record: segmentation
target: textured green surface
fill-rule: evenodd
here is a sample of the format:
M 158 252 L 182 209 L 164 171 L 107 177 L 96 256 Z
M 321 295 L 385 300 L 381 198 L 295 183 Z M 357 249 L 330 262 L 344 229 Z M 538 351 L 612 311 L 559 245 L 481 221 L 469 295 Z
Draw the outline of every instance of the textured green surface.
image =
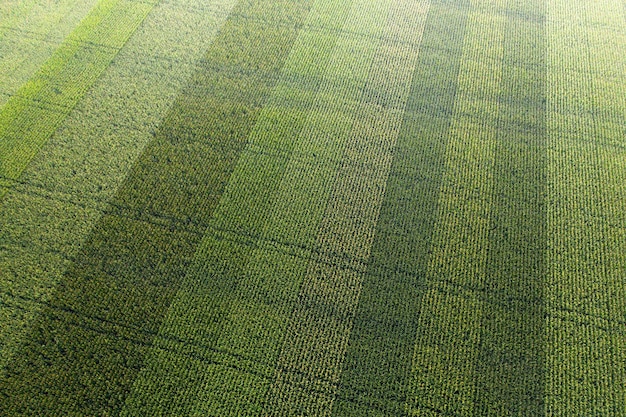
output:
M 329 116 L 339 118 L 337 105 L 317 98 L 328 84 L 322 79 L 324 64 L 331 65 L 331 59 L 339 41 L 338 36 L 332 32 L 326 36 L 313 36 L 309 29 L 301 29 L 275 86 L 251 133 L 222 198 L 209 223 L 208 233 L 198 248 L 186 277 L 159 332 L 160 339 L 127 402 L 126 415 L 165 413 L 184 415 L 257 415 L 261 413 L 269 376 L 278 351 L 287 315 L 310 251 L 300 250 L 295 254 L 288 253 L 290 248 L 310 244 L 328 194 L 326 187 L 336 168 L 337 146 L 325 148 L 318 143 Z M 342 24 L 351 5 L 327 1 L 313 2 L 305 24 L 329 29 Z M 329 142 L 350 128 L 341 123 L 326 132 Z
M 76 26 L 92 9 L 97 4 L 97 0 L 80 1 L 74 0 L 66 0 L 55 2 L 38 0 L 14 2 L 12 7 L 3 1 L 0 13 L 0 74 L 0 107 L 4 106 L 9 98 L 26 82 L 30 79 L 63 42 Z
M 234 2 L 228 0 L 204 10 L 177 2 L 158 5 L 131 38 L 112 64 L 63 122 L 60 127 L 31 162 L 18 181 L 7 181 L 11 188 L 0 205 L 0 242 L 0 275 L 2 282 L 0 294 L 0 369 L 8 362 L 43 305 L 50 297 L 68 265 L 122 183 L 134 160 L 152 138 L 162 119 L 224 21 Z M 170 58 L 155 56 L 156 50 L 176 58 L 177 66 L 172 66 Z
M 432 2 L 429 8 L 416 66 L 402 124 L 397 141 L 374 239 L 350 338 L 333 412 L 334 416 L 380 415 L 385 416 L 402 415 L 409 400 L 408 390 L 415 339 L 418 331 L 416 326 L 419 303 L 422 295 L 438 201 L 438 193 L 443 172 L 443 158 L 448 140 L 457 85 L 467 12 L 467 4 L 448 6 L 443 2 Z
M 9 399 L 0 405 L 2 413 L 26 413 L 61 414 L 68 412 L 96 414 L 119 409 L 153 339 L 171 298 L 175 292 L 235 162 L 275 80 L 273 73 L 280 69 L 297 34 L 297 25 L 290 21 L 306 14 L 308 4 L 285 2 L 280 17 L 254 20 L 243 17 L 234 10 L 234 18 L 226 22 L 190 81 L 129 173 L 126 180 L 74 259 L 26 340 L 17 361 L 10 364 L 0 389 Z M 242 59 L 231 69 L 222 62 L 236 50 Z M 238 71 L 246 66 L 260 70 L 244 78 Z M 244 44 L 240 42 L 241 33 L 255 29 Z M 245 12 L 257 3 L 243 4 L 239 7 Z
M 28 164 L 57 128 L 80 99 L 109 65 L 134 31 L 153 7 L 153 4 L 120 0 L 101 0 L 79 24 L 33 76 L 17 90 L 0 110 L 0 176 L 6 179 L 17 179 Z
M 202 0 L 0 1 L 0 415 L 377 416 L 623 416 L 626 412 L 626 9 L 623 1 L 501 0 Z
M 501 90 L 498 95 L 499 109 L 496 125 L 496 140 L 493 169 L 493 184 L 484 285 L 486 307 L 481 318 L 479 352 L 476 362 L 477 387 L 475 396 L 476 414 L 487 416 L 516 415 L 544 415 L 545 347 L 546 342 L 544 289 L 545 285 L 547 248 L 546 233 L 546 118 L 545 1 L 529 1 L 518 5 L 513 1 L 509 7 L 515 6 L 516 14 L 506 17 Z
M 503 66 L 502 60 L 506 17 L 476 8 L 468 12 L 463 52 L 460 63 L 456 97 L 446 150 L 443 159 L 444 166 L 438 198 L 438 207 L 431 245 L 432 249 L 426 273 L 427 286 L 420 301 L 419 316 L 416 326 L 420 329 L 416 341 L 411 372 L 409 414 L 418 415 L 444 413 L 466 415 L 474 413 L 474 394 L 478 376 L 474 365 L 479 349 L 482 312 L 488 307 L 478 291 L 484 285 L 487 256 L 489 223 L 494 181 L 493 165 L 496 140 L 496 123 L 499 107 L 497 97 L 501 90 Z M 489 5 L 486 1 L 475 6 Z
M 623 2 L 602 1 L 597 3 L 577 2 L 550 2 L 548 8 L 547 37 L 548 92 L 547 96 L 548 124 L 548 268 L 546 278 L 547 339 L 546 360 L 546 414 L 557 416 L 580 415 L 603 415 L 618 416 L 626 413 L 626 313 L 625 296 L 626 193 L 623 185 L 626 172 L 625 124 L 626 116 L 626 62 L 625 11 Z

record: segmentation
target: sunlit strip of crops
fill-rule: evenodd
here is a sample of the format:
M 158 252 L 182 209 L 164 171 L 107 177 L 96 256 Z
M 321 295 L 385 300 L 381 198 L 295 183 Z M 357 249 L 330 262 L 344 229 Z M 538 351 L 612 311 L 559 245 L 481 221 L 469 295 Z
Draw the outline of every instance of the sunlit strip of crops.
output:
M 40 67 L 49 58 L 76 26 L 90 11 L 97 1 L 93 0 L 84 1 L 68 0 L 53 2 L 42 0 L 37 1 L 3 2 L 0 6 L 14 11 L 13 15 L 9 10 L 0 10 L 0 75 L 0 108 L 5 105 L 8 100 Z
M 551 416 L 592 415 L 618 416 L 626 414 L 626 333 L 625 329 L 626 291 L 624 280 L 626 268 L 626 127 L 626 12 L 623 2 L 608 0 L 597 2 L 566 2 L 550 0 L 548 4 L 548 45 L 549 213 L 548 257 L 550 266 L 547 277 L 547 353 L 546 409 Z
M 14 93 L 0 111 L 0 175 L 5 186 L 7 180 L 16 180 L 31 160 L 54 132 L 85 93 L 101 75 L 138 26 L 152 9 L 155 4 L 120 0 L 101 0 L 69 35 L 54 53 L 32 77 Z

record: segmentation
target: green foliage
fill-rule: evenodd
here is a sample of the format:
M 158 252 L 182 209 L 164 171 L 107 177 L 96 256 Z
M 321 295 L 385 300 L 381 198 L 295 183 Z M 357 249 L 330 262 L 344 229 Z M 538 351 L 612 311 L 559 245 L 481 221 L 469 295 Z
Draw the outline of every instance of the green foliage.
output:
M 124 44 L 154 5 L 147 3 L 111 0 L 100 2 L 80 23 L 32 78 L 21 87 L 8 101 L 0 111 L 0 176 L 17 179 L 27 165 L 58 127 L 78 101 L 108 66 Z M 96 42 L 104 35 L 105 45 Z
M 509 17 L 504 45 L 503 83 L 500 98 L 501 103 L 495 149 L 493 204 L 491 209 L 488 254 L 486 266 L 485 290 L 489 307 L 483 314 L 481 324 L 480 347 L 477 365 L 478 383 L 476 395 L 476 413 L 484 415 L 545 415 L 544 396 L 545 366 L 545 308 L 546 242 L 546 165 L 547 161 L 546 136 L 546 85 L 545 50 L 538 46 L 545 42 L 545 28 L 543 24 L 521 24 L 518 17 Z M 524 63 L 537 64 L 537 69 L 519 68 L 517 51 L 525 56 Z
M 23 84 L 29 80 L 62 43 L 66 37 L 89 12 L 97 1 L 91 0 L 79 2 L 75 0 L 65 0 L 57 2 L 47 2 L 43 1 L 33 2 L 26 1 L 14 2 L 4 2 L 0 5 L 3 9 L 0 13 L 0 83 L 0 92 L 7 96 L 0 96 L 0 108 L 5 105 L 9 97 L 15 93 Z
M 153 353 L 144 372 L 140 376 L 124 412 L 128 414 L 165 412 L 175 414 L 205 413 L 227 415 L 243 410 L 250 415 L 257 415 L 262 411 L 291 312 L 316 239 L 316 235 L 337 167 L 342 139 L 350 132 L 350 117 L 343 107 L 314 92 L 328 84 L 310 68 L 301 75 L 314 78 L 303 91 L 291 76 L 294 67 L 290 62 L 300 56 L 298 48 L 303 46 L 299 36 L 265 108 L 261 112 L 209 224 L 210 228 L 198 251 L 160 332 L 187 342 L 174 345 L 162 343 Z M 316 60 L 341 59 L 341 52 L 335 52 L 333 42 L 317 53 Z M 205 361 L 196 363 L 183 361 L 191 344 L 195 356 Z M 301 106 L 295 109 L 285 101 L 286 97 L 297 97 Z M 193 372 L 200 374 L 200 382 L 189 381 L 186 376 Z M 156 402 L 156 398 L 169 398 L 166 403 Z M 338 10 L 345 14 L 349 5 L 344 5 Z M 319 6 L 328 8 L 330 3 L 320 1 Z M 161 384 L 163 379 L 171 381 L 166 385 Z
M 302 0 L 34 1 L 0 3 L 0 415 L 52 415 L 377 416 L 624 415 L 626 400 L 625 190 L 624 117 L 626 113 L 624 10 L 620 1 L 426 0 Z
M 356 312 L 333 412 L 335 416 L 366 415 L 372 410 L 381 415 L 397 415 L 405 412 L 416 335 L 418 331 L 416 327 L 425 274 L 427 270 L 433 225 L 436 219 L 439 188 L 443 171 L 443 158 L 449 133 L 456 90 L 466 17 L 466 11 L 434 3 L 430 9 L 422 40 L 424 45 L 435 45 L 445 33 L 444 27 L 453 28 L 458 35 L 447 47 L 455 51 L 451 54 L 444 54 L 436 49 L 427 48 L 420 51 L 407 104 L 406 112 L 396 146 L 367 271 L 363 281 L 360 300 Z

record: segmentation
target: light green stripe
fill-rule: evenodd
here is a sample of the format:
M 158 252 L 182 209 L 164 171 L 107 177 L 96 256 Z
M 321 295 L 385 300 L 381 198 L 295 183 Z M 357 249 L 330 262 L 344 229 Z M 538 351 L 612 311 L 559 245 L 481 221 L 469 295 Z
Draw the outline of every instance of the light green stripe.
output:
M 0 109 L 4 106 L 10 98 L 29 78 L 33 76 L 89 12 L 97 2 L 96 0 L 79 1 L 73 0 L 59 2 L 42 2 L 34 7 L 31 12 L 32 18 L 26 18 L 14 28 L 7 28 L 4 36 L 0 35 Z
M 368 260 L 392 159 L 392 155 L 402 122 L 418 52 L 412 45 L 419 44 L 425 23 L 429 2 L 416 3 L 401 0 L 378 3 L 380 17 L 371 20 L 372 29 L 380 32 L 374 36 L 389 40 L 377 42 L 371 61 L 362 63 L 368 70 L 366 85 L 371 94 L 360 97 L 352 129 L 343 140 L 342 162 L 337 173 L 316 240 L 316 246 L 325 254 L 309 262 L 285 336 L 265 411 L 267 415 L 276 416 L 300 415 L 303 411 L 312 416 L 329 415 L 332 408 L 352 325 L 351 319 L 359 298 L 365 264 Z M 363 6 L 356 5 L 355 13 L 362 13 Z M 366 10 L 370 17 L 374 14 Z M 343 263 L 337 259 L 347 259 Z
M 549 212 L 549 271 L 547 292 L 548 312 L 547 326 L 548 338 L 546 408 L 550 416 L 594 415 L 621 416 L 626 414 L 626 333 L 623 326 L 626 313 L 626 284 L 623 277 L 626 266 L 626 141 L 624 137 L 624 121 L 626 117 L 626 76 L 623 72 L 626 54 L 626 31 L 624 27 L 624 3 L 617 0 L 606 0 L 591 3 L 581 1 L 569 2 L 550 0 L 548 4 L 548 54 Z
M 33 157 L 54 132 L 80 99 L 108 66 L 124 44 L 154 6 L 154 4 L 121 0 L 102 0 L 82 21 L 78 26 L 32 78 L 17 91 L 0 111 L 0 177 L 12 179 L 17 179 Z

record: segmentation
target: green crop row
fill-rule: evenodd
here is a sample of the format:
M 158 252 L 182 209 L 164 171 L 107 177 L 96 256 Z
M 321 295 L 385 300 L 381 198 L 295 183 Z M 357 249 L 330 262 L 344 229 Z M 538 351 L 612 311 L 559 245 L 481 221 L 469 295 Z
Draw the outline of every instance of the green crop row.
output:
M 401 33 L 395 42 L 380 41 L 372 58 L 374 64 L 365 84 L 384 91 L 395 98 L 395 105 L 400 109 L 387 111 L 383 108 L 362 103 L 356 111 L 355 121 L 342 151 L 343 158 L 332 187 L 317 237 L 317 245 L 325 251 L 360 262 L 348 268 L 315 259 L 308 265 L 285 335 L 278 361 L 277 376 L 271 387 L 267 408 L 270 415 L 297 415 L 305 411 L 308 415 L 326 415 L 331 411 L 352 324 L 352 316 L 359 298 L 364 272 L 363 266 L 368 259 L 391 161 L 391 153 L 399 131 L 411 81 L 411 74 L 416 63 L 417 52 L 404 45 L 420 38 L 423 26 L 425 6 L 414 8 L 414 18 L 407 22 L 398 19 L 399 11 L 407 7 L 407 2 L 391 2 L 381 19 L 386 24 L 380 25 L 381 39 L 389 39 L 393 33 Z M 362 101 L 371 99 L 363 94 Z
M 457 92 L 453 113 L 438 204 L 437 219 L 434 225 L 430 256 L 426 277 L 428 288 L 420 301 L 417 323 L 418 330 L 412 365 L 408 406 L 409 415 L 420 415 L 426 408 L 456 415 L 473 415 L 476 376 L 474 366 L 479 345 L 480 325 L 483 310 L 491 308 L 474 292 L 459 294 L 459 289 L 483 287 L 488 246 L 487 241 L 493 182 L 493 163 L 496 139 L 495 123 L 499 114 L 498 97 L 501 90 L 503 66 L 502 62 L 506 21 L 502 15 L 484 11 L 482 2 L 475 2 L 467 17 L 467 28 L 459 70 Z
M 279 350 L 281 337 L 297 294 L 299 277 L 307 271 L 307 249 L 296 258 L 286 257 L 272 250 L 265 240 L 253 243 L 223 242 L 224 237 L 213 236 L 204 242 L 207 246 L 200 259 L 201 264 L 192 268 L 195 272 L 173 306 L 166 328 L 162 329 L 163 343 L 153 366 L 149 366 L 145 381 L 140 380 L 144 405 L 151 413 L 169 403 L 169 412 L 218 412 L 227 414 L 235 410 L 244 409 L 249 413 L 259 412 L 264 400 L 268 376 Z M 327 160 L 333 161 L 332 152 L 344 152 L 340 141 L 349 134 L 351 122 L 348 117 L 334 129 L 329 129 L 327 119 L 332 116 L 336 120 L 342 106 L 325 102 L 331 90 L 320 89 L 316 106 L 328 106 L 332 112 L 310 111 L 306 125 L 312 128 L 294 145 L 276 143 L 276 129 L 283 133 L 285 126 L 271 128 L 264 117 L 260 121 L 262 136 L 252 135 L 249 147 L 244 152 L 215 216 L 216 228 L 230 228 L 251 236 L 261 231 L 265 239 L 288 238 L 305 239 L 304 244 L 315 240 L 315 232 L 327 198 L 319 194 L 335 174 L 336 167 L 319 165 Z M 337 144 L 318 148 L 320 152 L 325 150 L 326 158 L 315 164 L 314 160 L 293 159 L 290 163 L 272 155 L 259 154 L 258 148 L 279 146 L 285 158 L 292 152 L 290 147 L 307 149 L 323 138 L 333 139 Z M 289 396 L 293 384 L 281 385 L 280 378 L 274 386 L 274 394 L 267 400 L 274 404 L 282 398 L 281 408 L 291 405 L 295 411 L 300 402 L 313 400 L 282 397 L 279 392 L 284 388 Z M 272 191 L 281 173 L 275 168 L 288 163 L 278 198 Z M 190 404 L 161 400 L 174 395 L 197 399 Z M 337 61 L 340 65 L 346 47 L 338 43 Z M 281 373 L 294 373 L 294 369 L 279 366 Z M 350 112 L 355 111 L 354 103 L 346 99 Z M 197 393 L 194 384 L 201 384 L 205 390 Z M 181 365 L 182 355 L 193 360 Z M 291 114 L 282 124 L 294 122 Z M 220 280 L 205 281 L 206 277 L 220 277 Z M 266 412 L 278 412 L 266 404 Z M 310 150 L 297 153 L 315 156 Z M 326 84 L 333 86 L 335 82 L 333 76 Z M 191 375 L 207 375 L 200 379 Z M 273 206 L 274 214 L 268 215 Z
M 623 3 L 607 0 L 592 4 L 580 1 L 565 3 L 550 1 L 548 31 L 548 177 L 548 268 L 546 278 L 547 337 L 546 360 L 546 411 L 553 416 L 582 415 L 606 415 L 617 416 L 626 413 L 626 336 L 623 331 L 623 320 L 626 315 L 625 288 L 623 274 L 626 263 L 624 200 L 625 161 L 624 122 L 626 118 L 626 80 L 624 76 Z
M 545 309 L 544 304 L 546 264 L 546 163 L 547 159 L 546 100 L 545 17 L 533 23 L 512 14 L 507 18 L 505 31 L 502 82 L 493 169 L 494 180 L 486 246 L 487 250 L 484 285 L 488 307 L 484 310 L 480 320 L 479 343 L 475 360 L 476 384 L 474 411 L 476 415 L 495 416 L 507 414 L 540 415 L 544 414 L 545 356 Z M 545 16 L 545 5 L 543 1 L 526 2 L 526 7 L 533 8 L 538 16 Z M 501 306 L 490 301 L 504 298 L 525 301 Z M 512 1 L 506 3 L 506 7 L 515 10 L 520 3 Z M 525 63 L 524 67 L 514 64 Z
M 70 61 L 82 53 L 84 65 L 93 66 L 85 51 L 96 51 L 92 48 L 76 48 L 76 41 L 66 41 L 39 71 L 31 82 L 26 83 L 19 91 L 25 96 L 14 95 L 0 111 L 0 133 L 2 140 L 0 155 L 0 166 L 3 188 L 1 205 L 2 221 L 1 241 L 6 245 L 2 255 L 0 272 L 3 284 L 2 299 L 13 298 L 3 310 L 1 332 L 2 348 L 0 356 L 0 369 L 8 361 L 32 319 L 34 312 L 40 309 L 39 303 L 52 289 L 55 281 L 48 276 L 55 274 L 57 266 L 65 265 L 64 257 L 69 256 L 67 249 L 75 245 L 72 234 L 81 229 L 86 233 L 83 217 L 93 217 L 95 213 L 92 209 L 81 210 L 56 201 L 50 201 L 47 195 L 33 197 L 24 195 L 18 191 L 10 193 L 19 183 L 15 182 L 38 150 L 65 118 L 70 109 L 52 101 L 45 104 L 36 102 L 34 98 L 46 99 L 40 92 L 53 85 L 62 85 L 55 82 L 67 76 L 64 71 L 72 66 Z M 109 9 L 101 5 L 85 18 L 81 25 L 91 22 L 91 26 L 97 25 L 98 20 L 91 15 L 105 16 Z M 41 222 L 33 228 L 32 219 L 54 219 L 58 222 L 56 228 L 41 227 Z M 47 184 L 64 169 L 54 165 L 44 175 L 44 180 Z M 86 88 L 94 79 L 77 81 L 67 79 L 65 84 L 75 84 Z M 50 250 L 51 254 L 31 249 L 37 245 L 60 249 L 60 253 Z M 65 213 L 64 219 L 59 219 L 54 215 Z M 61 237 L 65 238 L 63 244 L 56 241 Z
M 459 63 L 463 42 L 467 9 L 447 6 L 439 2 L 432 2 L 428 12 L 403 122 L 399 134 L 373 243 L 368 270 L 364 278 L 340 380 L 337 399 L 334 404 L 333 416 L 367 415 L 374 409 L 381 415 L 396 415 L 404 413 L 409 394 L 408 390 L 415 338 L 417 333 L 415 316 L 423 290 L 420 281 L 426 271 L 432 230 L 437 210 L 437 202 L 442 174 L 443 156 L 451 120 L 459 71 Z M 450 53 L 440 52 L 444 45 Z M 411 271 L 411 275 L 405 275 L 402 271 Z
M 0 5 L 0 69 L 4 68 L 0 120 L 0 415 L 175 415 L 262 416 L 621 415 L 626 414 L 626 290 L 623 274 L 626 267 L 626 142 L 626 75 L 622 0 L 577 1 L 551 0 L 348 0 L 234 0 L 100 1 L 98 5 L 29 1 Z M 41 33 L 22 38 L 18 34 L 39 22 Z

